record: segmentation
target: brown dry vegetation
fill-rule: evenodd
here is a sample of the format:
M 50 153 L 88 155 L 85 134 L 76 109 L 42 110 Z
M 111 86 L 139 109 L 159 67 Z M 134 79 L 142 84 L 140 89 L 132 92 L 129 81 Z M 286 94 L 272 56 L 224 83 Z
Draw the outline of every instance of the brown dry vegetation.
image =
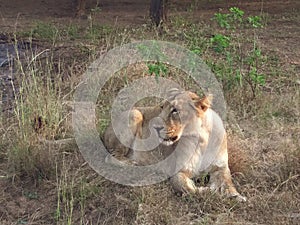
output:
M 70 1 L 29 1 L 25 6 L 23 1 L 12 0 L 0 4 L 0 44 L 11 44 L 24 43 L 30 48 L 21 48 L 20 55 L 15 57 L 15 64 L 0 68 L 2 92 L 0 131 L 0 224 L 182 224 L 300 224 L 300 218 L 300 107 L 300 93 L 299 4 L 297 0 L 286 1 L 171 1 L 169 20 L 162 30 L 151 27 L 147 18 L 147 4 L 143 1 L 102 1 L 99 11 L 92 1 L 88 1 L 88 7 L 93 9 L 90 20 L 74 20 Z M 82 157 L 73 139 L 70 114 L 72 107 L 68 103 L 84 71 L 92 61 L 114 47 L 122 44 L 145 39 L 165 40 L 178 43 L 196 52 L 212 69 L 222 83 L 227 104 L 227 129 L 229 136 L 229 147 L 230 165 L 238 191 L 249 199 L 246 203 L 240 203 L 209 192 L 201 196 L 175 196 L 167 181 L 146 187 L 128 187 L 108 181 L 92 170 Z M 98 100 L 97 125 L 100 134 L 108 122 L 110 105 L 114 97 L 123 86 L 140 77 L 149 75 L 148 67 L 144 63 L 124 68 L 107 82 Z M 216 12 L 226 13 L 232 5 L 241 8 L 247 16 L 258 15 L 263 18 L 263 28 L 255 28 L 244 25 L 228 30 L 220 27 L 211 19 Z M 254 83 L 246 76 L 250 66 L 239 63 L 253 52 L 253 45 L 262 52 L 254 61 L 257 71 L 264 76 L 265 82 L 260 84 Z M 167 67 L 164 76 L 173 79 L 189 89 L 199 92 L 191 80 L 182 72 L 175 68 Z M 216 34 L 230 36 L 230 47 L 220 52 L 215 51 L 210 39 Z M 239 69 L 245 75 L 238 85 L 234 83 L 229 74 Z M 11 74 L 7 68 L 14 69 Z M 233 57 L 233 63 L 227 59 Z

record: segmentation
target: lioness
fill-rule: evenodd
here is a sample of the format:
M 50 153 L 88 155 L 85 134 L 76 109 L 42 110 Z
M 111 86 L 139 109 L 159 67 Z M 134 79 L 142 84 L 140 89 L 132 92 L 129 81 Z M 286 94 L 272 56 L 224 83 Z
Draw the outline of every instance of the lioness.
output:
M 246 201 L 246 198 L 240 195 L 237 191 L 232 182 L 230 171 L 228 165 L 228 158 L 226 134 L 222 121 L 218 114 L 210 108 L 210 101 L 208 97 L 201 98 L 194 93 L 187 91 L 180 91 L 177 89 L 172 89 L 169 93 L 168 98 L 158 106 L 146 108 L 136 108 L 126 113 L 129 118 L 129 127 L 133 135 L 127 141 L 127 147 L 123 146 L 114 133 L 112 125 L 108 127 L 104 135 L 104 143 L 109 151 L 120 160 L 128 160 L 138 165 L 144 165 L 151 164 L 170 156 L 174 157 L 173 164 L 169 166 L 177 173 L 170 178 L 174 190 L 183 193 L 200 193 L 209 189 L 214 191 L 219 190 L 231 197 L 235 197 L 240 201 Z M 161 144 L 151 151 L 141 151 L 135 150 L 135 144 L 138 138 L 144 138 L 150 135 L 149 127 L 155 130 L 157 138 Z M 208 187 L 197 187 L 192 179 L 203 173 L 208 173 L 210 176 Z M 157 122 L 150 124 L 150 121 L 155 117 L 160 118 Z M 119 129 L 125 120 L 121 118 L 118 122 L 120 125 Z

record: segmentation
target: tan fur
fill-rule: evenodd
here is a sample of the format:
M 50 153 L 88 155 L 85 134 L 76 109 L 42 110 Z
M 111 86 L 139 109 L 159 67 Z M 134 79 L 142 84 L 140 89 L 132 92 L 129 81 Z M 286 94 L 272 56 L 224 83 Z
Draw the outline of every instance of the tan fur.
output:
M 200 98 L 194 93 L 175 89 L 170 91 L 168 99 L 159 106 L 155 107 L 141 108 L 136 108 L 129 112 L 130 121 L 129 126 L 131 130 L 137 138 L 146 138 L 149 134 L 149 125 L 156 130 L 161 143 L 157 148 L 149 152 L 133 151 L 135 140 L 131 140 L 131 148 L 126 148 L 120 144 L 114 134 L 111 125 L 106 131 L 104 137 L 104 143 L 110 152 L 117 153 L 118 157 L 121 155 L 133 161 L 139 165 L 148 165 L 168 157 L 171 153 L 174 158 L 174 165 L 170 165 L 171 170 L 177 171 L 170 180 L 175 191 L 186 193 L 200 193 L 209 189 L 213 191 L 219 190 L 231 197 L 235 197 L 241 201 L 246 201 L 246 198 L 240 195 L 235 188 L 232 182 L 230 171 L 228 165 L 228 158 L 226 133 L 221 119 L 210 107 L 210 98 L 206 97 Z M 192 179 L 203 173 L 209 173 L 210 179 L 207 187 L 196 187 Z M 149 121 L 155 117 L 160 117 L 159 122 L 150 125 Z
M 131 148 L 125 146 L 120 142 L 120 138 L 116 137 L 112 124 L 110 124 L 107 128 L 104 134 L 103 140 L 106 148 L 110 154 L 120 161 L 124 161 L 133 163 L 137 163 L 141 165 L 147 164 L 151 164 L 154 160 L 153 156 L 151 157 L 150 153 L 146 154 L 140 153 L 135 152 L 135 155 Z M 160 114 L 161 110 L 161 106 L 157 106 L 153 107 L 138 107 L 133 109 L 128 112 L 128 111 L 121 114 L 120 123 L 124 123 L 126 120 L 125 116 L 129 115 L 129 128 L 133 134 L 137 138 L 146 138 L 149 134 L 149 123 L 152 118 L 156 117 Z M 130 147 L 133 147 L 135 139 L 130 139 Z M 158 161 L 158 159 L 154 161 Z

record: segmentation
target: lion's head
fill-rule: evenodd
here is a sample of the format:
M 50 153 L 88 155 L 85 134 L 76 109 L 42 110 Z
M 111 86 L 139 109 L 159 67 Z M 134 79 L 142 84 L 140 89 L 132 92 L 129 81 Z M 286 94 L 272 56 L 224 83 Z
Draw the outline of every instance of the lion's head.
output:
M 184 135 L 193 135 L 193 132 L 198 133 L 201 126 L 201 119 L 204 115 L 206 111 L 210 106 L 210 102 L 209 97 L 200 98 L 197 94 L 187 91 L 180 91 L 177 89 L 173 89 L 169 92 L 168 99 L 164 101 L 161 105 L 162 111 L 159 117 L 160 117 L 162 123 L 155 127 L 162 144 L 167 145 L 171 145 L 175 143 Z

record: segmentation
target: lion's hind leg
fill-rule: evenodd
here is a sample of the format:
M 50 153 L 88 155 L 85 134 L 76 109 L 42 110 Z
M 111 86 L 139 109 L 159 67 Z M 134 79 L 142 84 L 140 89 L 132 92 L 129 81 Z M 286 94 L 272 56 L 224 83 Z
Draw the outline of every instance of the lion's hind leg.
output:
M 205 187 L 196 187 L 195 183 L 194 182 L 190 177 L 188 173 L 183 172 L 179 172 L 170 179 L 172 186 L 175 192 L 182 194 L 183 193 L 189 193 L 194 194 L 203 192 L 209 190 L 209 188 Z
M 245 202 L 247 198 L 238 193 L 232 181 L 231 175 L 228 166 L 224 166 L 226 167 L 216 167 L 214 171 L 210 173 L 210 179 L 209 184 L 210 190 L 215 191 L 221 190 L 221 192 L 226 194 L 229 197 L 235 197 L 238 201 Z
M 142 129 L 143 116 L 141 112 L 136 109 L 132 109 L 134 110 L 127 111 L 121 114 L 120 118 L 117 123 L 114 123 L 115 127 L 113 127 L 112 123 L 108 126 L 104 134 L 103 140 L 105 146 L 110 154 L 107 156 L 106 161 L 107 163 L 120 164 L 136 164 L 131 160 L 132 155 L 132 151 L 131 147 L 132 147 L 136 137 L 141 135 Z M 116 128 L 120 132 L 121 136 L 117 136 L 115 132 Z M 128 124 L 124 127 L 125 121 L 128 121 Z M 131 131 L 131 134 L 128 134 L 128 130 Z M 124 144 L 122 143 L 126 143 L 126 147 Z

